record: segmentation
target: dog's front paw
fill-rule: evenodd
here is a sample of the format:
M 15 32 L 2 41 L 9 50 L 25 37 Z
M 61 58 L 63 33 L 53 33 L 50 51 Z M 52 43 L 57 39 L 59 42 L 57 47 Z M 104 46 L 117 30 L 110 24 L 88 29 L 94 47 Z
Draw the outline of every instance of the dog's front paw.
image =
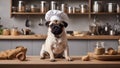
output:
M 55 59 L 50 59 L 50 62 L 55 62 Z
M 73 61 L 72 58 L 68 57 L 65 59 L 68 61 Z
M 45 59 L 45 57 L 44 56 L 40 56 L 40 59 Z

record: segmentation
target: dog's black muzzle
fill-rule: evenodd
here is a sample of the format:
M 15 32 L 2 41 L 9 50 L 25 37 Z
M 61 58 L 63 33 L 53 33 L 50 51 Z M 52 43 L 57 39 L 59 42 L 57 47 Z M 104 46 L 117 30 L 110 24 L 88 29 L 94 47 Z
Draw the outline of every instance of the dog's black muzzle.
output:
M 62 33 L 63 29 L 63 26 L 60 24 L 52 24 L 51 27 L 51 31 L 54 35 L 58 35 Z

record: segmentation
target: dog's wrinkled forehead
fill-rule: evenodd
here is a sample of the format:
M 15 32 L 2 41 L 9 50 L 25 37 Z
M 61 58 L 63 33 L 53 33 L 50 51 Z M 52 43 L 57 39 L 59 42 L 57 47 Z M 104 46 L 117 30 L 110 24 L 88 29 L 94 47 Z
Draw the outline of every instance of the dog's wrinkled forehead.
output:
M 64 21 L 63 20 L 61 17 L 56 16 L 52 16 L 49 22 L 48 20 L 46 23 L 47 28 L 48 27 L 52 25 L 54 25 L 59 26 L 57 25 L 67 27 L 68 24 Z
M 62 22 L 62 18 L 56 15 L 52 16 L 50 19 L 51 23 L 58 24 Z
M 54 24 L 62 24 L 62 21 L 58 20 L 52 20 L 49 25 Z

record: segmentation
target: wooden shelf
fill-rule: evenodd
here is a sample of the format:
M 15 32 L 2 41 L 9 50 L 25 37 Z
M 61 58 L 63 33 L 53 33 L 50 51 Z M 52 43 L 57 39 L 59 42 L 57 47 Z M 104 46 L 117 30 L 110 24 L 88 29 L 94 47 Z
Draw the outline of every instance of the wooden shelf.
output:
M 12 12 L 12 15 L 41 15 L 46 13 L 34 12 Z M 79 14 L 90 14 L 88 13 L 67 13 L 67 14 L 72 15 L 76 14 L 74 15 Z
M 25 14 L 34 15 L 35 14 L 36 15 L 37 14 L 42 15 L 40 14 L 44 14 L 46 13 L 34 12 L 12 12 L 12 14 L 17 15 L 27 15 Z
M 12 14 L 17 15 L 21 15 L 30 14 L 31 15 L 37 14 L 41 15 L 46 13 L 34 12 L 12 12 Z M 120 14 L 120 13 L 115 13 L 103 12 L 96 13 L 94 12 L 89 12 L 91 13 L 88 12 L 86 13 L 66 13 L 69 14 Z
M 96 13 L 94 12 L 89 13 L 92 14 L 99 14 L 97 15 L 104 14 L 120 14 L 120 13 L 115 13 L 103 12 Z
M 84 36 L 68 36 L 68 39 L 78 39 L 91 40 L 115 40 L 120 39 L 120 36 L 116 36 L 104 35 L 99 35 L 93 36 L 88 35 Z
M 70 40 L 81 40 L 79 39 L 86 40 L 116 40 L 120 39 L 120 36 L 112 36 L 106 35 L 92 36 L 87 35 L 85 36 L 68 36 L 66 37 Z M 4 39 L 2 40 L 8 39 L 12 39 L 10 40 L 14 39 L 12 40 L 16 39 L 20 40 L 19 39 L 32 40 L 32 39 L 35 40 L 40 40 L 44 39 L 42 40 L 46 39 L 47 36 L 45 35 L 24 35 L 12 36 L 8 36 L 0 35 L 0 39 Z
M 86 14 L 90 14 L 87 12 L 85 13 L 66 13 L 70 15 L 79 14 L 79 15 Z
M 25 40 L 34 39 L 46 39 L 47 36 L 45 35 L 21 35 L 15 36 L 7 35 L 9 36 L 1 35 L 0 34 L 0 39 L 19 39 L 17 40 L 22 39 L 27 39 Z

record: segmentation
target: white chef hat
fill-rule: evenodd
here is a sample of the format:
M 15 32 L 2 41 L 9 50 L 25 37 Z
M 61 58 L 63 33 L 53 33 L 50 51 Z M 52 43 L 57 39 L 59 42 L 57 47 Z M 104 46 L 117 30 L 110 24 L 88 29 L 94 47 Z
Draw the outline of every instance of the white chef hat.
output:
M 46 13 L 45 17 L 46 21 L 59 20 L 67 22 L 69 22 L 69 18 L 68 18 L 67 14 L 59 10 L 50 10 Z

